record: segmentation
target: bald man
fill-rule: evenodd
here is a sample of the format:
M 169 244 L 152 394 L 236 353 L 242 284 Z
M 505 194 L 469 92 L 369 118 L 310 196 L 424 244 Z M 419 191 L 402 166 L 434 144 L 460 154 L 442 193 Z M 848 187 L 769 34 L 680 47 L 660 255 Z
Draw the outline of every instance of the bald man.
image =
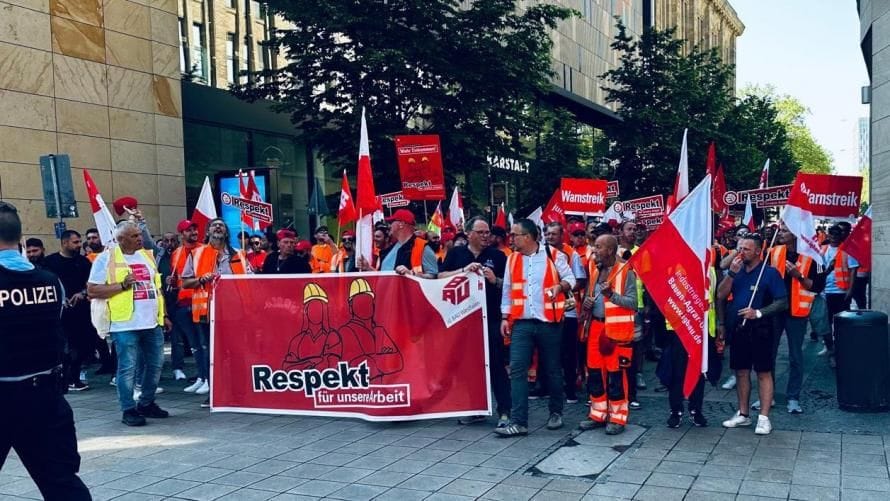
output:
M 626 370 L 631 364 L 635 315 L 638 305 L 636 294 L 636 278 L 633 272 L 617 259 L 618 242 L 613 235 L 600 235 L 594 241 L 593 258 L 589 263 L 588 285 L 582 307 L 586 321 L 581 336 L 587 339 L 588 390 L 591 402 L 588 418 L 580 423 L 580 428 L 584 430 L 605 427 L 608 435 L 616 435 L 623 432 L 627 423 L 629 409 Z

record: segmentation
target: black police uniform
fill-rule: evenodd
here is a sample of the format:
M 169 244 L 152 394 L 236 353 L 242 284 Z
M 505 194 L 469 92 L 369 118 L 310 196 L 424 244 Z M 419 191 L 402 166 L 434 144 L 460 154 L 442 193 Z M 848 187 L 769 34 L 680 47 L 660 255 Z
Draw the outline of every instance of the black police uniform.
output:
M 64 341 L 60 318 L 64 294 L 59 278 L 46 270 L 14 271 L 0 266 L 0 469 L 4 463 L 11 448 L 15 450 L 46 500 L 91 500 L 89 490 L 76 474 L 80 465 L 72 410 L 63 396 L 64 382 L 61 371 Z

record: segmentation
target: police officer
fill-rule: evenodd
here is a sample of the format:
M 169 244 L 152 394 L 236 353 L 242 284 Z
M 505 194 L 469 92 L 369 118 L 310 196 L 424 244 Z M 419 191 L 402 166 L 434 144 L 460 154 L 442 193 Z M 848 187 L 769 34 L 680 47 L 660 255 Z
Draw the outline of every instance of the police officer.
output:
M 0 468 L 13 447 L 46 500 L 91 500 L 90 492 L 77 475 L 80 464 L 72 410 L 62 395 L 64 384 L 61 368 L 64 344 L 60 318 L 65 295 L 59 279 L 50 272 L 34 268 L 20 253 L 18 246 L 22 231 L 20 219 L 14 206 L 0 200 L 0 325 L 4 326 L 0 332 Z

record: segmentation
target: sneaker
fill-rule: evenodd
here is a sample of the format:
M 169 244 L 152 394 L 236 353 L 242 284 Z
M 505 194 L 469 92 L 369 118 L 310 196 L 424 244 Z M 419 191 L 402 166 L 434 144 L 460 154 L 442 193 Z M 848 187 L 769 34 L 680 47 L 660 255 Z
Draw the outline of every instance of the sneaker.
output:
M 164 393 L 164 388 L 160 387 L 157 387 L 155 391 L 155 394 L 159 394 Z
M 731 375 L 721 386 L 722 389 L 729 390 L 734 389 L 737 383 L 737 380 L 735 375 Z
M 690 417 L 692 422 L 694 426 L 699 427 L 708 427 L 708 422 L 706 418 L 700 412 L 696 411 L 690 411 Z
M 755 430 L 755 434 L 760 435 L 767 435 L 771 433 L 772 427 L 770 421 L 768 417 L 763 415 L 759 415 L 757 423 Z
M 494 429 L 494 433 L 502 437 L 508 437 L 523 436 L 528 434 L 528 430 L 527 427 L 513 423 L 511 423 L 502 428 L 501 427 Z
M 751 404 L 750 408 L 753 410 L 758 411 L 761 409 L 761 403 L 759 399 L 752 404 Z M 770 407 L 775 406 L 775 400 L 773 399 Z
M 210 408 L 210 401 L 209 396 L 205 401 L 201 403 L 200 407 L 203 408 Z
M 154 402 L 144 406 L 138 404 L 136 410 L 140 416 L 151 418 L 156 418 L 160 419 L 169 417 L 169 412 L 162 409 Z
M 578 402 L 578 399 L 575 393 L 566 393 L 566 403 L 569 404 L 574 404 Z
M 606 427 L 605 434 L 608 435 L 617 435 L 623 433 L 625 430 L 625 426 L 613 423 L 609 423 Z
M 174 373 L 174 379 L 178 381 L 179 380 L 183 380 L 187 379 L 187 377 L 185 373 L 181 370 L 177 369 L 173 371 Z
M 486 416 L 482 415 L 477 415 L 471 416 L 462 417 L 458 419 L 458 424 L 463 425 L 469 425 L 486 421 Z
M 196 378 L 195 382 L 191 385 L 183 389 L 184 392 L 193 393 L 201 387 L 204 383 L 203 379 L 201 378 Z
M 634 409 L 639 409 L 642 407 L 640 402 L 638 401 L 631 401 L 629 404 L 629 408 Z
M 205 381 L 204 381 L 202 385 L 197 389 L 195 391 L 196 394 L 208 394 L 210 390 L 209 382 Z
M 828 354 L 829 352 L 828 348 L 824 346 L 823 347 L 817 354 L 817 356 L 824 356 Z
M 128 426 L 144 426 L 146 423 L 146 419 L 135 409 L 129 409 L 123 412 L 122 423 Z
M 551 413 L 551 414 L 545 427 L 550 430 L 555 430 L 559 429 L 563 427 L 563 421 L 561 415 L 557 413 Z
M 117 386 L 116 381 L 116 376 L 115 376 L 113 377 L 112 377 L 109 383 L 112 386 Z
M 133 397 L 134 401 L 138 401 L 140 398 L 142 393 L 141 388 L 142 387 L 136 387 L 134 388 Z
M 667 421 L 667 428 L 680 428 L 682 413 L 680 412 L 671 412 L 669 417 Z
M 87 382 L 87 376 L 86 371 L 84 371 L 82 370 L 79 375 L 79 380 L 85 383 Z
M 738 410 L 733 417 L 729 419 L 722 422 L 723 427 L 730 428 L 734 428 L 742 426 L 749 426 L 753 423 L 750 417 L 741 415 Z
M 788 400 L 787 407 L 788 413 L 793 414 L 799 414 L 803 413 L 802 408 L 801 408 L 798 400 Z
M 529 393 L 528 400 L 535 400 L 548 397 L 548 391 L 542 388 L 537 389 L 533 390 Z
M 592 420 L 588 416 L 588 418 L 580 422 L 578 428 L 585 431 L 600 428 L 606 427 L 606 423 Z
M 504 414 L 502 414 L 499 418 L 497 425 L 497 428 L 503 428 L 509 425 L 510 423 L 510 419 L 508 415 Z
M 636 385 L 637 389 L 639 389 L 643 390 L 647 388 L 647 383 L 646 385 L 645 379 L 643 375 L 637 372 L 636 377 Z
M 71 391 L 81 391 L 88 390 L 90 386 L 86 384 L 82 381 L 78 381 L 76 382 L 68 385 L 68 390 Z

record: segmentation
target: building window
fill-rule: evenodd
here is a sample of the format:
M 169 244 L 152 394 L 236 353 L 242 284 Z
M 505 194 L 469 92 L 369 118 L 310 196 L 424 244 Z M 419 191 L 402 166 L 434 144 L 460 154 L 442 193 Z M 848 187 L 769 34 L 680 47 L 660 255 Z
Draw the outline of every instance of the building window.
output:
M 235 56 L 235 43 L 236 38 L 234 33 L 228 33 L 226 39 L 225 51 L 226 57 L 226 71 L 227 83 L 232 86 L 235 82 L 236 65 Z
M 260 2 L 252 0 L 250 2 L 251 14 L 254 19 L 258 19 L 261 15 Z
M 248 42 L 247 38 L 245 38 L 241 49 L 241 53 L 240 68 L 243 72 L 247 72 L 249 69 L 249 61 L 250 53 L 249 55 L 250 46 Z M 247 83 L 247 77 L 244 73 L 239 79 L 242 84 Z
M 227 3 L 228 7 L 232 9 L 237 9 L 237 0 L 228 0 Z
M 191 56 L 191 69 L 195 77 L 202 81 L 206 81 L 207 74 L 206 73 L 207 68 L 205 54 L 206 53 L 204 28 L 202 23 L 193 23 L 191 41 L 192 45 Z
M 186 66 L 185 49 L 188 45 L 187 32 L 186 30 L 184 18 L 180 17 L 179 20 L 180 42 L 179 50 L 180 62 L 180 67 L 181 73 L 185 73 L 187 70 Z

